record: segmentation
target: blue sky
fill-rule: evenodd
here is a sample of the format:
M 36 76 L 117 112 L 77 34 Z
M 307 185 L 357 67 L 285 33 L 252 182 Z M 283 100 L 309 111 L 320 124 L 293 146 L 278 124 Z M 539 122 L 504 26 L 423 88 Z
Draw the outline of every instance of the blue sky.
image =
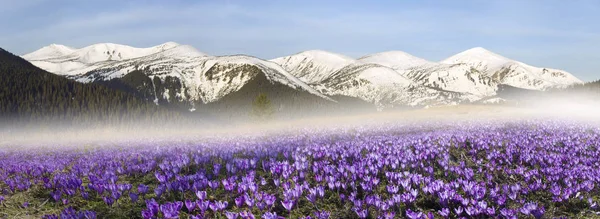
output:
M 445 0 L 397 1 L 312 0 L 294 1 L 287 0 L 269 1 L 264 0 L 238 1 L 230 0 L 208 1 L 174 0 L 165 1 L 149 0 L 0 0 L 0 46 L 17 54 L 25 54 L 52 43 L 62 44 L 77 48 L 96 43 L 110 42 L 140 47 L 147 47 L 170 41 L 191 45 L 203 52 L 213 55 L 246 54 L 268 59 L 312 49 L 320 49 L 356 57 L 378 52 L 393 50 L 401 50 L 432 61 L 438 61 L 469 48 L 481 46 L 497 53 L 532 65 L 563 69 L 586 81 L 600 79 L 600 0 L 463 0 L 449 1 Z

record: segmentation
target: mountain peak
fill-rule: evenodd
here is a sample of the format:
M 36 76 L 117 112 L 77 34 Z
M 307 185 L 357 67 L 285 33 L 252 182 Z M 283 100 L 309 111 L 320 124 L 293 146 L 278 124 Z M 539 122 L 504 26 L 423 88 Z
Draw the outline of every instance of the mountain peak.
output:
M 455 55 L 453 56 L 465 56 L 480 57 L 485 58 L 492 57 L 496 57 L 506 59 L 508 59 L 496 53 L 482 47 L 475 47 L 466 50 Z
M 492 69 L 503 65 L 510 62 L 514 62 L 512 60 L 498 54 L 490 51 L 482 47 L 476 47 L 469 49 L 452 56 L 446 59 L 441 61 L 441 63 L 448 64 L 479 64 L 483 62 L 487 65 Z
M 346 62 L 353 61 L 353 59 L 344 55 L 331 52 L 322 50 L 308 50 L 296 54 L 291 56 L 306 56 L 311 57 L 314 59 L 322 59 L 331 61 L 336 60 L 342 62 Z
M 319 82 L 334 72 L 343 67 L 355 62 L 355 60 L 349 57 L 343 55 L 321 50 L 308 50 L 288 56 L 278 58 L 270 60 L 270 61 L 278 64 L 283 67 L 286 71 L 293 72 L 293 75 L 303 80 L 308 83 L 315 83 Z
M 166 42 L 162 44 L 155 46 L 156 48 L 167 49 L 173 48 L 182 45 L 175 42 L 169 41 L 170 42 Z
M 369 63 L 377 64 L 381 65 L 395 69 L 402 69 L 429 64 L 433 64 L 430 61 L 417 57 L 405 52 L 401 51 L 387 51 L 385 52 L 377 53 L 369 55 L 359 58 L 359 61 Z
M 45 59 L 58 57 L 70 54 L 76 51 L 76 50 L 70 47 L 58 44 L 51 44 L 49 45 L 41 48 L 31 53 L 24 55 L 23 58 L 31 60 Z
M 48 47 L 59 48 L 70 48 L 72 47 L 64 46 L 66 45 L 51 43 L 53 44 L 48 45 Z
M 463 52 L 474 53 L 494 53 L 482 47 L 473 47 L 473 48 L 466 50 Z
M 298 67 L 305 64 L 312 63 L 327 68 L 331 70 L 339 68 L 354 62 L 354 59 L 343 55 L 322 50 L 307 50 L 293 55 L 282 57 L 277 58 L 270 61 L 280 64 L 285 67 L 289 67 L 293 66 Z

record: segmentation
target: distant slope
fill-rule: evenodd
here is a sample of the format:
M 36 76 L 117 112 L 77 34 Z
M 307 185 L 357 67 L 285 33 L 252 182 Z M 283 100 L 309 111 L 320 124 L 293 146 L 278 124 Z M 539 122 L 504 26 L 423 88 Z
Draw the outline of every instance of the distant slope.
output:
M 486 76 L 490 77 L 498 83 L 526 89 L 544 90 L 556 87 L 564 87 L 583 82 L 569 73 L 561 70 L 546 68 L 540 68 L 528 65 L 524 63 L 512 60 L 492 52 L 480 47 L 476 47 L 462 52 L 441 61 L 441 63 L 448 64 L 464 64 L 475 69 Z
M 405 52 L 399 51 L 388 51 L 386 52 L 378 53 L 365 56 L 358 59 L 358 61 L 366 63 L 378 64 L 384 66 L 397 70 L 404 70 L 408 69 L 422 66 L 435 65 L 436 63 L 425 60 L 426 59 L 419 58 Z
M 271 60 L 280 64 L 293 75 L 305 80 L 310 85 L 324 94 L 353 97 L 375 104 L 379 109 L 402 106 L 413 106 L 433 104 L 443 104 L 460 100 L 454 92 L 449 93 L 436 87 L 430 88 L 430 84 L 425 84 L 407 77 L 406 71 L 419 67 L 432 66 L 436 64 L 400 51 L 393 51 L 375 54 L 363 57 L 356 60 L 338 54 L 315 50 L 311 50 L 292 55 Z
M 349 57 L 342 55 L 319 50 L 309 50 L 311 51 L 306 51 L 292 55 L 269 60 L 282 66 L 287 71 L 291 73 L 296 77 L 308 84 L 317 84 L 328 78 L 334 72 L 346 66 L 355 62 L 355 60 Z
M 276 107 L 275 116 L 289 118 L 321 114 L 333 112 L 338 113 L 352 112 L 360 109 L 371 108 L 371 112 L 375 110 L 370 104 L 346 98 L 333 99 L 317 95 L 297 87 L 295 88 L 287 84 L 271 78 L 264 68 L 250 64 L 222 64 L 214 65 L 201 76 L 214 85 L 213 80 L 232 82 L 236 80 L 243 80 L 243 83 L 235 83 L 236 87 L 230 87 L 231 91 L 224 90 L 220 93 L 208 93 L 217 90 L 206 84 L 196 90 L 203 95 L 215 95 L 219 97 L 205 102 L 202 98 L 189 101 L 174 101 L 183 96 L 189 96 L 188 90 L 183 89 L 184 83 L 177 77 L 167 76 L 162 78 L 147 69 L 133 71 L 120 78 L 114 78 L 108 81 L 101 80 L 96 82 L 113 88 L 132 93 L 142 98 L 155 101 L 158 105 L 165 106 L 170 108 L 187 109 L 199 114 L 208 114 L 226 119 L 246 119 L 249 115 L 252 100 L 264 92 Z
M 260 73 L 261 69 L 255 68 L 249 71 L 257 73 L 257 75 L 244 85 L 238 91 L 228 94 L 216 101 L 209 103 L 196 105 L 196 111 L 202 112 L 206 112 L 223 119 L 229 119 L 238 121 L 243 120 L 248 118 L 252 109 L 252 103 L 259 94 L 266 94 L 274 109 L 274 117 L 278 119 L 289 119 L 300 118 L 308 116 L 327 115 L 341 115 L 346 113 L 365 112 L 371 112 L 375 111 L 375 107 L 369 103 L 350 98 L 336 98 L 336 102 L 324 99 L 308 93 L 297 90 L 285 85 L 268 80 L 266 76 Z
M 47 72 L 35 66 L 23 59 L 10 53 L 4 49 L 0 49 L 0 116 L 7 122 L 52 121 L 58 121 L 71 124 L 111 124 L 151 117 L 156 120 L 178 118 L 177 114 L 162 110 L 151 104 L 125 92 L 116 91 L 100 85 L 79 83 Z
M 490 78 L 480 74 L 468 66 L 460 64 L 447 64 L 431 62 L 411 55 L 401 51 L 389 51 L 370 55 L 360 58 L 359 61 L 367 63 L 379 64 L 393 69 L 418 84 L 423 86 L 439 90 L 461 93 L 462 99 L 469 100 L 476 100 L 488 96 L 493 95 L 496 88 L 495 84 Z

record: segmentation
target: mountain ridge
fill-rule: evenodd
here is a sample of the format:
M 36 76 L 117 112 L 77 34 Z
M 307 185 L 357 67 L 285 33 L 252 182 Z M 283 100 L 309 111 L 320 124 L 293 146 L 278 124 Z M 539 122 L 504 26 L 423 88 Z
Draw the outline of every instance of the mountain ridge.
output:
M 109 80 L 122 77 L 137 69 L 148 68 L 151 75 L 164 79 L 168 76 L 178 79 L 182 88 L 178 97 L 191 102 L 200 100 L 205 103 L 215 101 L 229 93 L 237 91 L 248 79 L 236 77 L 244 75 L 243 70 L 231 71 L 241 65 L 257 66 L 270 80 L 274 80 L 296 89 L 301 89 L 321 98 L 328 99 L 333 95 L 343 95 L 362 99 L 380 106 L 391 105 L 409 105 L 446 104 L 456 102 L 472 102 L 487 97 L 495 95 L 498 85 L 503 84 L 521 88 L 540 90 L 566 86 L 582 82 L 566 71 L 548 68 L 539 68 L 501 56 L 481 47 L 477 47 L 466 50 L 439 62 L 429 61 L 401 51 L 390 51 L 372 54 L 355 59 L 344 55 L 321 50 L 309 50 L 269 60 L 244 55 L 224 56 L 210 56 L 197 50 L 193 47 L 172 42 L 168 42 L 163 44 L 138 50 L 119 56 L 119 52 L 111 49 L 117 45 L 124 51 L 132 51 L 129 46 L 114 44 L 95 44 L 81 49 L 87 51 L 58 57 L 53 53 L 46 54 L 47 58 L 29 54 L 22 57 L 28 57 L 33 64 L 69 78 L 88 83 L 100 80 Z M 204 75 L 216 63 L 226 74 L 214 73 L 210 79 Z M 443 99 L 451 95 L 453 100 Z M 70 62 L 76 57 L 78 62 Z M 109 49 L 96 49 L 103 46 Z M 97 51 L 85 57 L 91 51 Z M 213 77 L 225 77 L 218 80 Z

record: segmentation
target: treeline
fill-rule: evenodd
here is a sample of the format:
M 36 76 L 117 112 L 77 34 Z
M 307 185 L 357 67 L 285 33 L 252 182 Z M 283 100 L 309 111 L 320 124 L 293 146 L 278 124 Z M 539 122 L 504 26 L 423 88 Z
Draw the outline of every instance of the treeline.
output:
M 567 91 L 578 92 L 586 92 L 591 93 L 600 94 L 600 80 L 596 80 L 596 81 L 584 83 L 585 84 L 579 84 L 573 85 L 569 87 L 566 89 Z
M 67 125 L 95 125 L 120 124 L 142 120 L 148 122 L 159 124 L 166 121 L 172 121 L 181 119 L 181 115 L 177 112 L 165 110 L 146 100 L 141 99 L 129 93 L 111 89 L 101 85 L 93 84 L 84 84 L 55 75 L 38 68 L 20 57 L 0 48 L 0 116 L 2 125 L 35 122 L 56 122 Z

